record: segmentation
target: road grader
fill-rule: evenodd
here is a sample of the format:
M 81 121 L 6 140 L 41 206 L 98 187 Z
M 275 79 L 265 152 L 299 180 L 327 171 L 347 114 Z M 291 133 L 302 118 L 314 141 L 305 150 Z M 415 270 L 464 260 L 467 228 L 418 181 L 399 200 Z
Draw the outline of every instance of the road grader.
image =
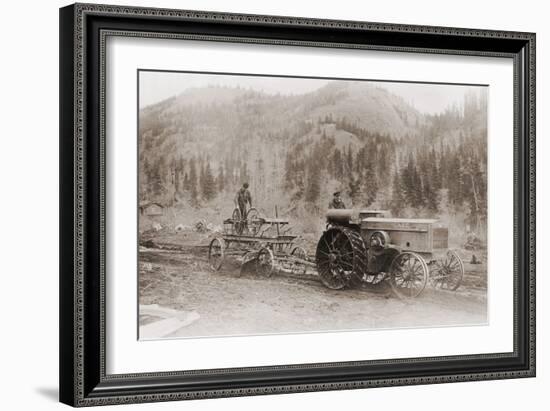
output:
M 292 233 L 289 220 L 278 217 L 277 207 L 275 210 L 275 218 L 262 217 L 256 208 L 250 208 L 244 217 L 236 207 L 231 218 L 223 220 L 223 232 L 212 239 L 209 246 L 208 258 L 211 269 L 219 271 L 227 256 L 236 257 L 243 264 L 253 262 L 257 273 L 265 277 L 271 276 L 275 271 L 296 274 L 305 274 L 308 268 L 314 268 L 314 263 L 310 262 L 304 248 L 294 243 L 298 236 Z
M 386 218 L 386 211 L 366 210 L 356 211 L 349 209 L 331 209 L 326 213 L 327 225 L 317 245 L 315 258 L 318 273 L 323 285 L 334 290 L 363 285 L 374 286 L 388 281 L 393 291 L 401 298 L 416 298 L 425 288 L 429 281 L 433 287 L 455 291 L 460 285 L 464 274 L 464 265 L 459 255 L 454 251 L 448 249 L 448 228 L 441 226 L 436 219 L 420 219 Z

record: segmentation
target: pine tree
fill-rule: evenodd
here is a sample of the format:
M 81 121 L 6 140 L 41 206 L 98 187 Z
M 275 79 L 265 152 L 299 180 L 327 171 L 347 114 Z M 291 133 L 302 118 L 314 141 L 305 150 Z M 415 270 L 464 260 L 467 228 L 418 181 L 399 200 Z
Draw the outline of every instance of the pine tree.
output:
M 480 162 L 475 155 L 473 155 L 466 160 L 462 168 L 462 172 L 464 176 L 464 183 L 467 188 L 466 197 L 466 201 L 469 211 L 469 224 L 477 229 L 479 226 L 481 218 L 484 213 L 481 206 L 483 202 L 481 197 L 479 188 L 480 182 L 485 180 L 485 179 L 481 172 L 479 166 Z
M 362 173 L 364 168 L 365 168 L 365 162 L 369 160 L 365 157 L 367 152 L 365 147 L 361 147 L 357 153 L 354 166 L 354 170 L 358 173 L 360 174 Z
M 202 199 L 203 188 L 205 176 L 205 162 L 201 160 L 199 160 L 199 164 L 198 169 L 199 167 L 198 186 L 198 192 Z
M 424 203 L 427 208 L 434 213 L 438 211 L 438 207 L 439 199 L 436 191 L 428 180 L 426 180 L 423 186 Z
M 424 207 L 425 201 L 423 194 L 423 187 L 422 180 L 418 171 L 416 165 L 412 170 L 411 178 L 412 186 L 412 201 L 411 205 L 416 208 Z
M 182 156 L 180 156 L 176 164 L 176 191 L 179 193 L 183 191 L 185 167 L 185 161 Z
M 379 186 L 376 173 L 375 168 L 373 163 L 367 163 L 364 172 L 362 179 L 362 194 L 364 206 L 368 207 L 374 202 L 378 193 Z
M 346 172 L 350 174 L 352 173 L 353 169 L 353 163 L 354 165 L 353 158 L 353 153 L 351 145 L 351 143 L 348 148 L 348 150 L 346 162 Z
M 284 183 L 284 189 L 287 191 L 291 191 L 296 183 L 295 178 L 296 180 L 295 169 L 293 159 L 292 151 L 290 149 L 286 154 L 285 160 Z
M 362 191 L 361 188 L 361 179 L 354 176 L 354 173 L 350 173 L 348 180 L 348 188 L 347 193 L 351 199 L 353 206 L 358 206 L 361 202 Z
M 197 185 L 198 183 L 197 178 L 196 161 L 194 157 L 192 157 L 189 163 L 189 169 L 188 184 L 191 200 L 192 205 L 196 206 L 198 203 L 198 192 Z
M 438 166 L 437 156 L 434 149 L 432 148 L 429 158 L 430 168 L 429 173 L 433 189 L 436 191 L 440 190 L 442 186 L 442 181 L 439 167 Z
M 448 191 L 449 202 L 454 206 L 455 210 L 459 209 L 463 205 L 464 199 L 464 178 L 461 159 L 459 153 L 457 152 L 450 156 L 451 158 L 449 162 L 448 171 L 448 185 L 447 185 L 449 192 Z
M 161 178 L 159 163 L 152 165 L 151 172 L 149 182 L 149 186 L 151 198 L 157 201 L 159 201 L 163 191 L 162 176 Z
M 225 190 L 225 175 L 223 167 L 224 166 L 220 163 L 218 170 L 218 173 L 216 181 L 217 187 L 217 191 L 222 192 Z
M 224 173 L 225 185 L 226 185 L 225 189 L 229 189 L 228 190 L 232 188 L 234 172 L 233 169 L 233 163 L 230 158 L 231 157 L 226 157 L 224 161 Z
M 143 161 L 143 166 L 142 170 L 143 174 L 140 178 L 140 198 L 144 199 L 148 197 L 149 193 L 148 194 L 150 184 L 149 182 L 151 178 L 151 167 L 149 161 L 147 157 L 145 157 Z
M 399 171 L 396 169 L 393 177 L 392 184 L 392 189 L 391 208 L 393 216 L 398 216 L 405 206 L 406 201 L 402 183 L 403 181 L 402 177 L 399 175 Z
M 189 174 L 186 172 L 185 171 L 183 179 L 182 188 L 184 192 L 186 191 L 190 191 L 190 183 Z
M 404 199 L 406 204 L 414 207 L 416 203 L 415 193 L 415 189 L 414 185 L 415 183 L 415 179 L 414 175 L 415 173 L 414 158 L 412 154 L 410 154 L 407 164 L 400 174 L 401 181 L 400 183 L 403 189 Z
M 342 181 L 344 174 L 344 167 L 342 159 L 341 151 L 337 148 L 333 151 L 332 161 L 333 175 L 336 180 L 341 181 Z
M 211 200 L 215 197 L 217 192 L 216 187 L 216 182 L 211 169 L 210 163 L 207 159 L 203 168 L 203 175 L 201 179 L 201 184 L 202 198 L 207 201 Z
M 372 161 L 377 163 L 376 166 L 379 171 L 379 177 L 380 181 L 379 182 L 381 186 L 388 184 L 390 181 L 390 174 L 388 173 L 389 163 L 390 165 L 389 158 L 388 148 L 386 144 L 382 144 L 379 149 L 378 154 Z
M 307 185 L 305 191 L 305 201 L 313 206 L 317 206 L 318 201 L 320 197 L 320 189 L 321 191 L 320 182 L 320 176 L 318 170 L 318 168 L 315 163 L 312 163 L 309 168 L 309 171 L 307 177 Z

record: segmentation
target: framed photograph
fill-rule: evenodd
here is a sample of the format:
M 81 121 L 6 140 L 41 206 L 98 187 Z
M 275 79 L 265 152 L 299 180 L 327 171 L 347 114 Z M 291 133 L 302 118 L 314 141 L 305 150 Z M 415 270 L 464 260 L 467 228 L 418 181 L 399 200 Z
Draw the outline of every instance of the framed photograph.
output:
M 66 404 L 82 406 L 529 377 L 535 376 L 535 34 L 531 33 L 82 4 L 60 9 L 60 400 Z

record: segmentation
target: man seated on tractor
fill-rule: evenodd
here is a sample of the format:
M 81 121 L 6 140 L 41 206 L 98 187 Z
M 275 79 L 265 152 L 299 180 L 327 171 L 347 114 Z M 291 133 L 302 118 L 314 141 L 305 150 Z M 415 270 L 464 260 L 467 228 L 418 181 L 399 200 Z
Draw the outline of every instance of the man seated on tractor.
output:
M 252 208 L 252 200 L 251 195 L 248 189 L 249 184 L 245 182 L 241 188 L 237 192 L 234 201 L 236 206 L 238 206 L 240 212 L 240 216 L 242 220 L 246 219 L 247 211 L 247 204 Z
M 329 209 L 346 209 L 346 207 L 341 197 L 341 193 L 342 192 L 338 191 L 333 193 L 333 198 L 330 202 L 329 205 Z

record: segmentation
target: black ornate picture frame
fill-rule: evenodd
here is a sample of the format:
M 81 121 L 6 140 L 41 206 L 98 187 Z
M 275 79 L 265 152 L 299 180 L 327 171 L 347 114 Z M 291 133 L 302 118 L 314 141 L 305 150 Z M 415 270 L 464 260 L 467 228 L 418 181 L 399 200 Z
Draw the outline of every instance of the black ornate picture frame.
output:
M 60 401 L 75 406 L 84 406 L 361 388 L 529 377 L 535 377 L 535 34 L 531 33 L 298 18 L 83 4 L 76 4 L 60 9 L 60 369 Z M 275 366 L 198 370 L 175 370 L 168 372 L 108 375 L 105 370 L 106 343 L 105 262 L 105 233 L 109 226 L 105 211 L 105 89 L 105 41 L 108 36 L 209 40 L 227 42 L 374 50 L 509 58 L 514 62 L 514 221 L 508 222 L 514 225 L 514 352 L 422 358 L 363 360 L 359 358 L 352 362 L 280 365 Z

